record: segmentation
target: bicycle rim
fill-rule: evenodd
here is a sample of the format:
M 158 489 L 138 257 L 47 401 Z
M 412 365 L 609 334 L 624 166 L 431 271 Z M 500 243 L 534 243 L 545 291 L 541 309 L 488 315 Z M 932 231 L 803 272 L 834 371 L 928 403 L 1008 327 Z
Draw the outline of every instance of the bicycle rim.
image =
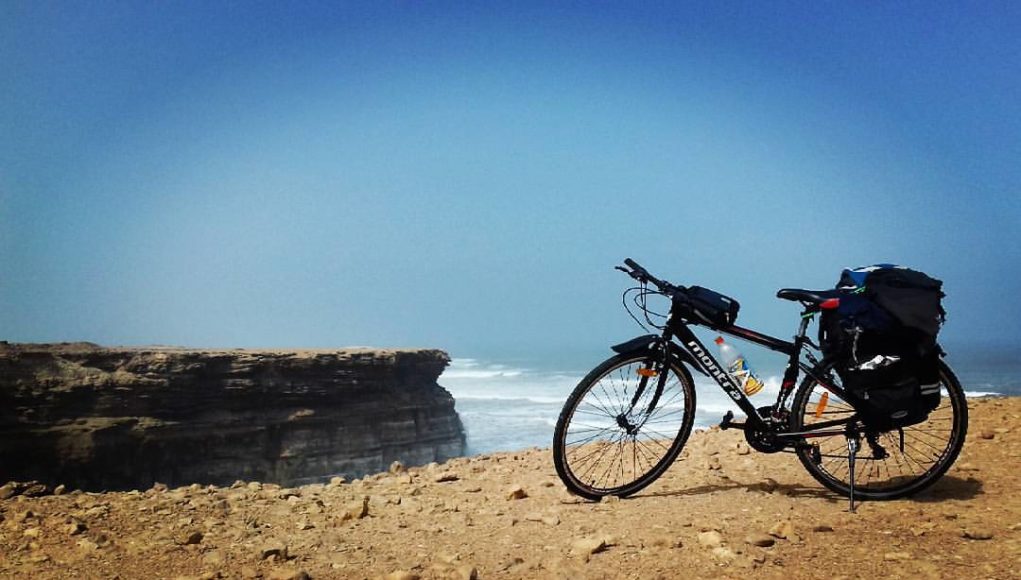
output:
M 855 464 L 855 494 L 865 499 L 895 499 L 916 493 L 932 484 L 947 471 L 960 452 L 967 426 L 967 405 L 962 388 L 948 368 L 940 364 L 941 398 L 939 407 L 932 411 L 926 421 L 903 428 L 903 440 L 899 429 L 874 434 L 875 440 L 888 455 L 880 457 L 864 437 Z M 813 438 L 809 443 L 817 448 L 817 452 L 809 446 L 797 449 L 799 458 L 810 474 L 828 488 L 844 495 L 850 492 L 850 467 L 845 436 Z M 795 430 L 811 430 L 813 423 L 849 418 L 854 412 L 852 406 L 810 379 L 799 390 L 792 412 L 797 423 Z
M 695 407 L 693 383 L 687 372 L 678 367 L 667 369 L 644 354 L 613 357 L 595 369 L 582 381 L 568 400 L 558 422 L 554 442 L 554 459 L 561 478 L 573 493 L 593 499 L 607 495 L 627 496 L 636 492 L 653 482 L 675 459 L 691 431 Z M 667 373 L 658 397 L 656 386 L 663 372 Z M 643 375 L 651 371 L 656 375 L 647 377 L 645 389 L 640 391 Z

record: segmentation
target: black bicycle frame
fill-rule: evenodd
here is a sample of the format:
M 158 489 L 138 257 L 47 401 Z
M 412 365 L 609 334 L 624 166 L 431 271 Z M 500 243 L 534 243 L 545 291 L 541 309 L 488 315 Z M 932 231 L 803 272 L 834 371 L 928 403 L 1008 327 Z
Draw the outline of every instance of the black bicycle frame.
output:
M 684 322 L 675 320 L 672 315 L 663 333 L 664 345 L 674 339 L 687 352 L 705 374 L 713 379 L 747 416 L 746 428 L 767 429 L 766 420 L 737 383 Z M 735 325 L 724 327 L 707 327 L 714 331 L 744 339 L 768 349 L 788 355 L 789 359 L 776 402 L 773 406 L 774 418 L 779 418 L 779 413 L 793 390 L 801 369 L 812 376 L 825 388 L 840 396 L 843 391 L 820 377 L 812 375 L 812 369 L 801 362 L 800 356 L 806 340 L 805 336 L 810 318 L 811 311 L 806 311 L 803 315 L 798 333 L 792 342 L 786 341 Z M 815 427 L 837 426 L 847 421 L 837 421 L 832 424 L 820 424 Z

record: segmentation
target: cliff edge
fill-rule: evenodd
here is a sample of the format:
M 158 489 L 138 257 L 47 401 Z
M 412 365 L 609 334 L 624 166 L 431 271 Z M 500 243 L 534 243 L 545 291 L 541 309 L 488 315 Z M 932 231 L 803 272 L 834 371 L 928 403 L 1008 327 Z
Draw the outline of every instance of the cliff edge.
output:
M 34 480 L 88 490 L 148 488 L 158 481 L 173 486 L 195 483 L 225 485 L 239 479 L 268 481 L 286 485 L 308 483 L 339 475 L 351 478 L 386 469 L 393 460 L 412 465 L 444 460 L 464 453 L 464 432 L 451 395 L 436 382 L 450 358 L 440 350 L 207 350 L 159 347 L 106 348 L 89 343 L 39 344 L 0 344 L 0 480 Z

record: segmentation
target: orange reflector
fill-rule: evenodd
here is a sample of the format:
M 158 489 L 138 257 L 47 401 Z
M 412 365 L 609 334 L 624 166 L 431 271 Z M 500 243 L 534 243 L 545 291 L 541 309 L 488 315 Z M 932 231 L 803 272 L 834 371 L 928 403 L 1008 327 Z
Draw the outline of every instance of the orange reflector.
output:
M 653 377 L 657 376 L 658 372 L 652 369 L 645 368 L 641 368 L 637 370 L 637 374 L 644 377 Z
M 815 418 L 820 418 L 824 411 L 828 403 L 829 396 L 829 392 L 824 392 L 821 396 L 816 408 L 815 413 Z

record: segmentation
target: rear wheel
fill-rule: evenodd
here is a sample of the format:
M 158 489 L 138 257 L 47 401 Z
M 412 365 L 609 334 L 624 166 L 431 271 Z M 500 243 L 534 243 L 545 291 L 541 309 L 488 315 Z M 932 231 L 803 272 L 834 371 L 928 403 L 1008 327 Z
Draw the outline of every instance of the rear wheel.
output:
M 878 501 L 895 499 L 914 494 L 933 484 L 946 472 L 956 459 L 964 442 L 968 421 L 967 404 L 962 387 L 948 366 L 940 361 L 941 400 L 939 407 L 932 411 L 926 421 L 900 429 L 876 433 L 865 433 L 855 463 L 855 496 Z M 829 489 L 846 496 L 850 493 L 850 473 L 846 438 L 840 435 L 807 439 L 810 444 L 798 447 L 797 456 L 811 475 Z M 797 431 L 812 430 L 813 424 L 851 418 L 855 409 L 810 377 L 802 383 L 794 397 L 792 408 L 792 430 Z M 833 381 L 839 384 L 839 379 L 833 375 Z
M 567 400 L 556 425 L 553 450 L 557 473 L 571 493 L 590 499 L 598 499 L 606 495 L 629 496 L 649 485 L 669 467 L 687 440 L 694 420 L 695 396 L 693 381 L 687 370 L 675 361 L 665 369 L 659 354 L 647 351 L 617 355 L 600 364 L 581 381 Z

